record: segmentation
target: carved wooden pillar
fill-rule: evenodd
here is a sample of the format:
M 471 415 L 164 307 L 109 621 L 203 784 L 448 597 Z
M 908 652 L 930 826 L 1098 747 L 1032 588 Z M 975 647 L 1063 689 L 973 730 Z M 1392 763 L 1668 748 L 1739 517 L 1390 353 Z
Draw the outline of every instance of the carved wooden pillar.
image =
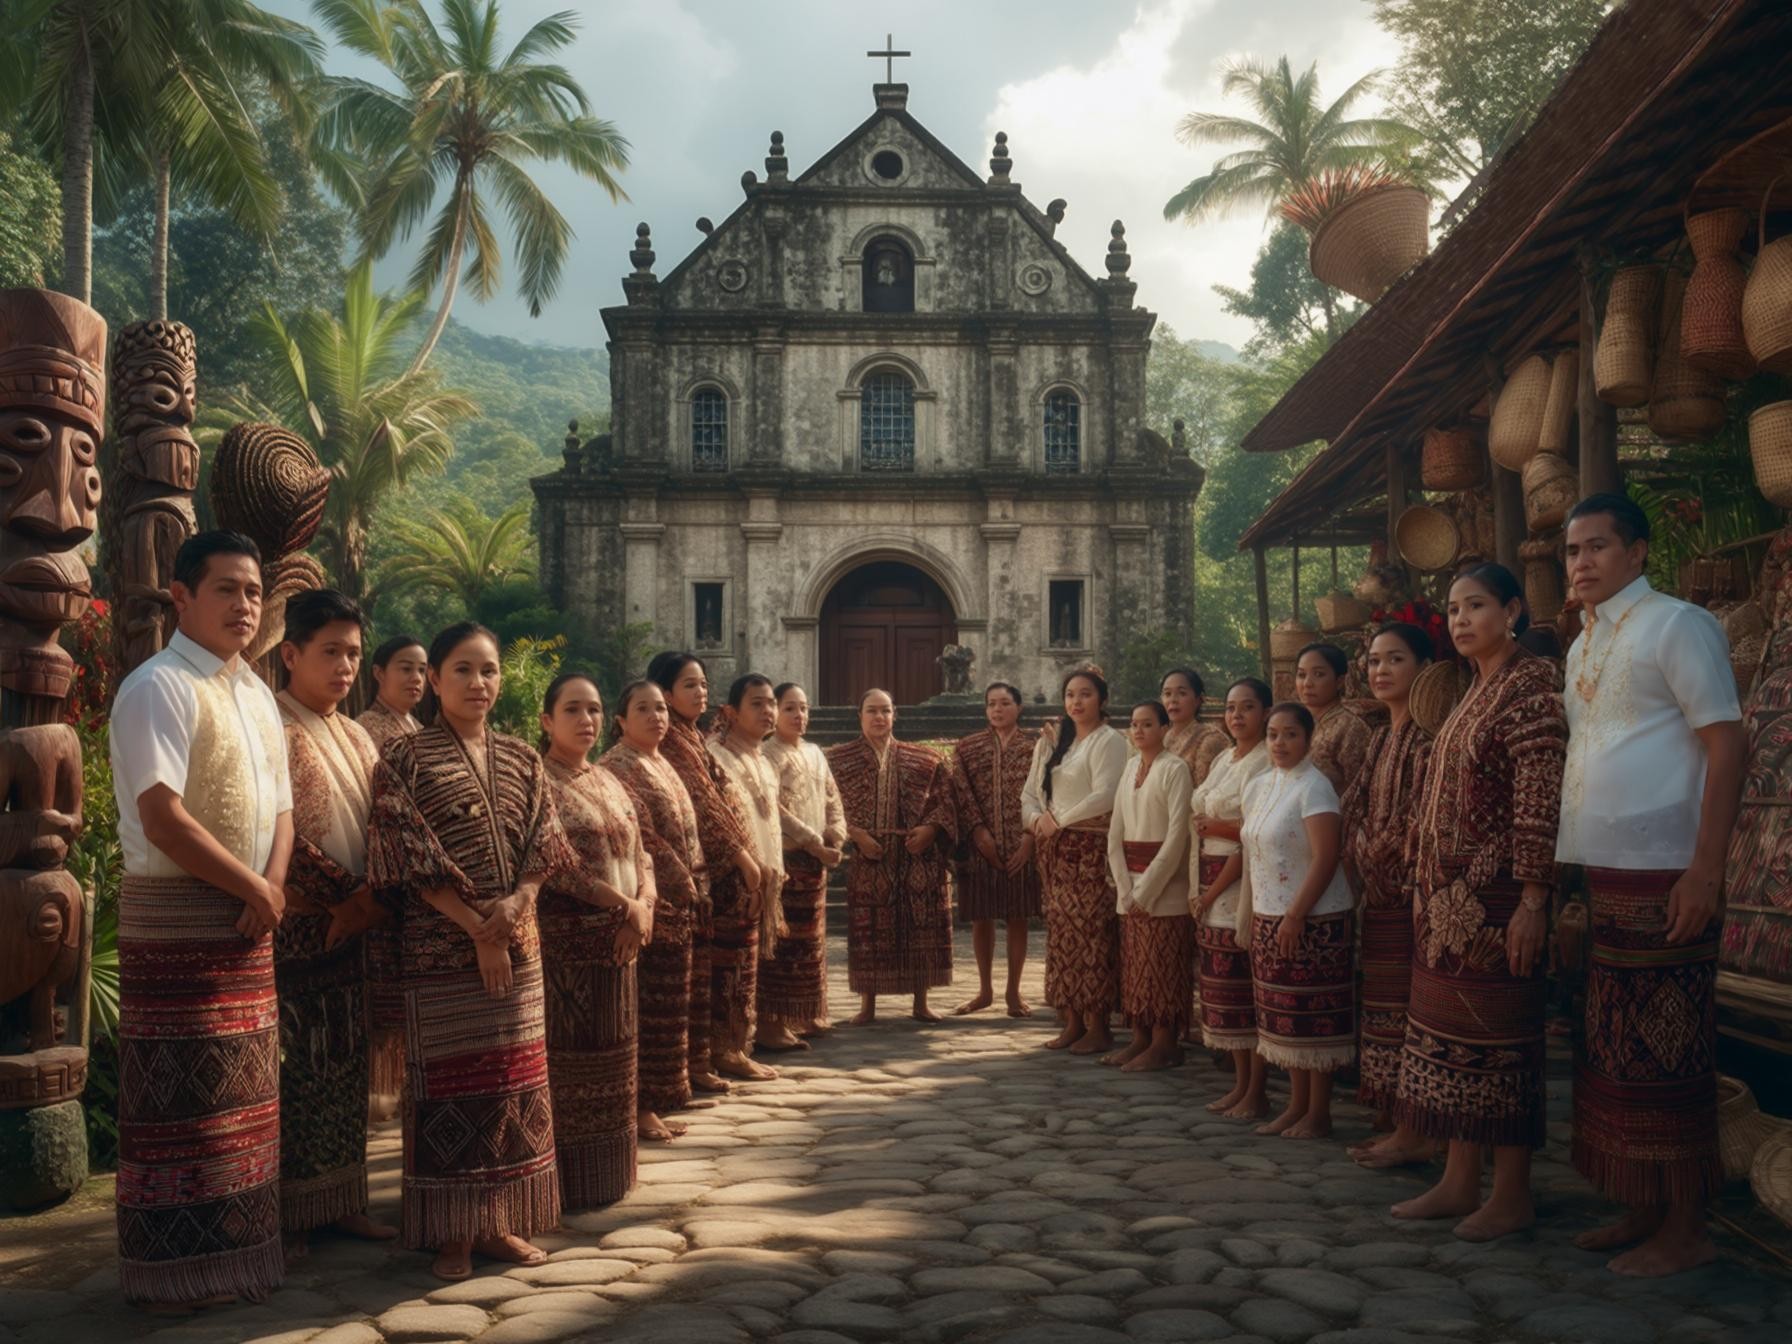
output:
M 41 289 L 0 290 L 0 795 L 6 807 L 0 818 L 0 1202 L 27 1208 L 65 1198 L 88 1176 L 85 1126 L 80 1099 L 88 1059 L 80 1028 L 85 1008 L 71 997 L 85 981 L 87 911 L 83 891 L 62 865 L 82 822 L 81 746 L 75 730 L 59 721 L 73 675 L 73 661 L 57 642 L 60 626 L 83 615 L 91 600 L 90 576 L 75 550 L 94 533 L 102 490 L 96 455 L 104 427 L 106 324 L 96 312 L 73 298 Z

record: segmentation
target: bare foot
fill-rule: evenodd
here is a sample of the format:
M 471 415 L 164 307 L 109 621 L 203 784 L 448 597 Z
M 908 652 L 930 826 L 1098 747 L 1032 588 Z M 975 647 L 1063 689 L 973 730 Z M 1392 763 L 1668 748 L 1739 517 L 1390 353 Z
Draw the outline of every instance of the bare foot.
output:
M 392 1225 L 377 1221 L 363 1212 L 346 1215 L 335 1222 L 334 1227 L 346 1235 L 367 1241 L 386 1241 L 396 1239 L 400 1230 Z
M 767 1024 L 762 1023 L 755 1037 L 755 1048 L 777 1052 L 806 1050 L 810 1048 L 804 1040 L 787 1026 L 781 1023 Z
M 875 1005 L 868 1005 L 846 1021 L 847 1026 L 864 1026 L 872 1024 L 875 1020 Z
M 1574 1244 L 1581 1249 L 1598 1251 L 1633 1245 L 1652 1237 L 1660 1230 L 1663 1215 L 1659 1209 L 1637 1209 L 1627 1213 L 1615 1223 L 1580 1233 L 1574 1239 Z
M 1416 1145 L 1408 1146 L 1383 1143 L 1367 1144 L 1350 1150 L 1350 1156 L 1358 1165 L 1370 1170 L 1383 1170 L 1412 1165 L 1421 1165 L 1434 1160 L 1437 1151 L 1433 1145 L 1422 1141 Z
M 1235 1088 L 1223 1096 L 1207 1104 L 1204 1109 L 1209 1113 L 1217 1115 L 1223 1115 L 1228 1113 L 1244 1099 L 1244 1092 L 1242 1088 Z
M 1181 1062 L 1179 1057 L 1181 1052 L 1172 1047 L 1161 1051 L 1146 1049 L 1122 1065 L 1122 1072 L 1134 1072 L 1157 1071 L 1172 1067 Z
M 432 1265 L 432 1273 L 438 1278 L 447 1282 L 457 1282 L 470 1278 L 472 1270 L 471 1259 L 472 1250 L 469 1244 L 441 1248 Z
M 1135 1037 L 1127 1046 L 1102 1056 L 1099 1062 L 1104 1065 L 1111 1066 L 1124 1066 L 1144 1051 L 1146 1045 Z
M 743 1053 L 730 1053 L 714 1061 L 716 1071 L 728 1077 L 749 1081 L 766 1081 L 779 1077 L 777 1070 L 758 1063 Z
M 1027 1018 L 1033 1016 L 1033 1008 L 1024 998 L 1016 993 L 1007 997 L 1006 1003 L 1007 1015 L 1012 1018 Z
M 1390 1211 L 1393 1217 L 1416 1220 L 1450 1218 L 1463 1218 L 1479 1209 L 1479 1190 L 1465 1193 L 1448 1188 L 1441 1183 L 1419 1196 L 1393 1205 Z
M 708 1094 L 725 1095 L 731 1090 L 730 1084 L 715 1072 L 690 1075 L 690 1084 L 694 1091 Z
M 652 1142 L 670 1142 L 688 1132 L 688 1126 L 673 1122 L 667 1122 L 654 1112 L 648 1111 L 639 1113 L 637 1119 L 637 1135 L 640 1140 Z
M 714 1109 L 718 1107 L 720 1103 L 716 1099 L 702 1098 L 693 1098 L 675 1109 L 682 1111 L 688 1111 Z
M 1278 1136 L 1301 1120 L 1305 1112 L 1289 1109 L 1282 1112 L 1272 1119 L 1254 1129 L 1254 1133 L 1261 1136 Z
M 1080 1040 L 1070 1047 L 1070 1053 L 1074 1055 L 1088 1055 L 1105 1053 L 1113 1047 L 1113 1039 L 1111 1033 L 1104 1027 L 1098 1031 L 1086 1033 Z
M 1045 1048 L 1053 1050 L 1065 1049 L 1072 1046 L 1082 1038 L 1082 1032 L 1080 1027 L 1073 1027 L 1066 1024 L 1057 1036 L 1045 1043 Z
M 957 1006 L 953 1011 L 953 1015 L 958 1016 L 966 1015 L 984 1010 L 990 1007 L 993 1002 L 993 991 L 986 989 Z
M 1690 1238 L 1683 1234 L 1673 1235 L 1664 1229 L 1640 1245 L 1614 1258 L 1607 1265 L 1611 1272 L 1628 1277 L 1652 1278 L 1669 1276 L 1690 1270 L 1716 1259 L 1719 1251 L 1708 1235 L 1702 1232 Z
M 1496 1207 L 1492 1200 L 1457 1224 L 1453 1230 L 1456 1237 L 1467 1242 L 1480 1243 L 1493 1241 L 1531 1227 L 1535 1221 L 1534 1205 L 1528 1196 L 1521 1201 L 1508 1206 Z
M 485 1257 L 505 1263 L 527 1266 L 543 1264 L 549 1259 L 547 1252 L 518 1236 L 508 1234 L 497 1238 L 478 1240 L 472 1248 Z
M 914 1020 L 927 1023 L 936 1023 L 942 1021 L 943 1017 L 925 1004 L 915 1004 L 911 1013 Z
M 1252 1098 L 1247 1096 L 1222 1113 L 1222 1118 L 1250 1121 L 1261 1119 L 1269 1114 L 1267 1098 Z
M 824 1034 L 833 1029 L 833 1024 L 829 1019 L 822 1017 L 801 1024 L 794 1029 L 799 1036 L 806 1037 Z
M 1304 1140 L 1330 1137 L 1332 1133 L 1332 1125 L 1329 1119 L 1322 1121 L 1315 1121 L 1309 1116 L 1303 1116 L 1299 1121 L 1283 1130 L 1280 1136 L 1284 1139 Z

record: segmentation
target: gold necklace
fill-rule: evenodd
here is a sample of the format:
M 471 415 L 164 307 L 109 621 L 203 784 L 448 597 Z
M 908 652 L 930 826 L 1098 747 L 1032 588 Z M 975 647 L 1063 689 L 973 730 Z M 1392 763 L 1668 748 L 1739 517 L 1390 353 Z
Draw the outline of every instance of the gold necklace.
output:
M 1576 689 L 1584 702 L 1591 703 L 1595 696 L 1606 666 L 1615 651 L 1625 623 L 1652 596 L 1653 592 L 1643 594 L 1615 623 L 1607 649 L 1588 679 L 1587 666 L 1591 652 L 1592 637 L 1599 624 L 1595 610 L 1592 621 L 1584 635 L 1576 681 Z

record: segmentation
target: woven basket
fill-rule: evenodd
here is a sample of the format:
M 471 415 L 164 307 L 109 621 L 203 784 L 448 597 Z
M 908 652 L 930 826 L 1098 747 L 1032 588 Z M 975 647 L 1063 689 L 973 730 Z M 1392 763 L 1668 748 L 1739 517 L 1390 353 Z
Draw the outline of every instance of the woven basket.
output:
M 1470 680 L 1446 649 L 1437 660 L 1419 672 L 1413 683 L 1409 694 L 1408 711 L 1410 716 L 1426 733 L 1435 736 L 1466 692 Z
M 1609 404 L 1622 407 L 1642 406 L 1649 396 L 1663 270 L 1654 264 L 1622 268 L 1613 276 L 1595 356 L 1594 373 L 1596 394 Z
M 1757 255 L 1745 288 L 1742 304 L 1741 319 L 1748 349 L 1762 370 L 1784 375 L 1792 374 L 1792 234 L 1769 243 L 1766 238 L 1767 208 L 1778 179 L 1764 192 L 1759 218 Z
M 1519 555 L 1524 565 L 1524 591 L 1532 623 L 1538 625 L 1552 624 L 1561 612 L 1564 601 L 1564 575 L 1558 551 L 1557 538 L 1527 540 L 1519 546 Z
M 1408 564 L 1424 572 L 1437 572 L 1447 569 L 1461 552 L 1461 537 L 1455 522 L 1444 509 L 1428 505 L 1413 505 L 1404 510 L 1396 521 L 1395 540 L 1400 555 Z
M 1488 448 L 1493 461 L 1510 470 L 1519 471 L 1537 450 L 1549 397 L 1551 378 L 1550 365 L 1539 355 L 1532 355 L 1523 361 L 1509 376 L 1495 402 L 1488 432 Z
M 1751 1090 L 1742 1080 L 1720 1074 L 1717 1081 L 1719 1142 L 1724 1174 L 1726 1181 L 1740 1181 L 1748 1178 L 1756 1155 L 1763 1143 L 1781 1126 L 1761 1111 Z
M 1425 490 L 1450 491 L 1472 489 L 1482 484 L 1485 476 L 1486 453 L 1467 430 L 1434 428 L 1426 431 L 1423 439 L 1421 455 L 1421 480 Z
M 1792 1227 L 1792 1126 L 1776 1126 L 1756 1150 L 1749 1174 L 1750 1184 L 1758 1203 L 1784 1223 Z
M 1579 357 L 1577 351 L 1567 349 L 1557 354 L 1551 365 L 1551 378 L 1537 447 L 1540 452 L 1566 454 L 1570 440 L 1570 431 L 1575 422 L 1578 397 Z
M 1554 452 L 1539 452 L 1525 465 L 1522 476 L 1526 522 L 1530 532 L 1539 533 L 1561 526 L 1568 510 L 1579 497 L 1578 473 L 1565 459 Z
M 1761 633 L 1731 643 L 1731 665 L 1740 697 L 1745 697 L 1753 687 L 1768 640 L 1767 634 Z
M 1665 281 L 1661 315 L 1661 331 L 1655 358 L 1654 376 L 1650 393 L 1648 421 L 1651 432 L 1664 441 L 1687 441 L 1705 438 L 1721 427 L 1724 417 L 1724 386 L 1720 379 L 1688 363 L 1681 354 L 1681 327 L 1686 277 L 1672 270 Z
M 1292 662 L 1304 646 L 1315 641 L 1316 632 L 1290 617 L 1275 626 L 1270 633 L 1271 656 L 1273 660 Z
M 1768 628 L 1767 619 L 1758 600 L 1750 598 L 1732 606 L 1719 617 L 1727 638 L 1733 646 L 1741 641 L 1765 634 Z
M 1760 407 L 1750 415 L 1748 427 L 1751 459 L 1758 489 L 1769 502 L 1779 508 L 1792 508 L 1792 401 L 1779 401 Z
M 1428 248 L 1429 201 L 1424 192 L 1411 186 L 1392 185 L 1369 190 L 1331 214 L 1313 235 L 1309 253 L 1310 268 L 1316 279 L 1372 304 L 1397 279 L 1425 256 Z
M 1326 633 L 1334 633 L 1363 626 L 1372 618 L 1373 610 L 1367 603 L 1342 590 L 1335 590 L 1329 594 L 1316 600 L 1315 607 L 1321 630 Z
M 1748 213 L 1740 209 L 1726 208 L 1689 217 L 1686 232 L 1696 261 L 1684 295 L 1680 351 L 1685 360 L 1696 368 L 1728 381 L 1741 381 L 1756 372 L 1756 360 L 1750 352 L 1742 323 L 1742 306 L 1747 276 L 1737 254 L 1749 222 Z

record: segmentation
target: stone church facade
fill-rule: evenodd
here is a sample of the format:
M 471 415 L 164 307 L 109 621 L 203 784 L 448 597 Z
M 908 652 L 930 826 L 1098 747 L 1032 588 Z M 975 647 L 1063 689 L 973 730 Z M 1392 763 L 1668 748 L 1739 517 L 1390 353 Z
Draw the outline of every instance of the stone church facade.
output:
M 544 580 L 559 606 L 599 630 L 650 622 L 654 646 L 698 649 L 721 685 L 747 669 L 802 682 L 817 703 L 849 703 L 872 684 L 911 704 L 941 689 L 935 658 L 951 642 L 976 650 L 976 680 L 1006 679 L 1050 698 L 1063 669 L 1086 658 L 1112 659 L 1131 636 L 1158 628 L 1188 636 L 1193 610 L 1193 511 L 1201 470 L 1142 423 L 1146 358 L 1155 315 L 1136 306 L 1122 227 L 1115 223 L 1102 279 L 1091 277 L 1053 236 L 1064 202 L 1040 212 L 1012 180 L 1005 138 L 999 136 L 986 178 L 958 159 L 908 112 L 906 84 L 875 85 L 876 111 L 802 175 L 791 177 L 781 135 L 774 132 L 764 180 L 743 174 L 744 202 L 662 278 L 646 224 L 639 228 L 623 304 L 602 310 L 611 353 L 612 433 L 584 442 L 569 436 L 562 470 L 534 480 Z

